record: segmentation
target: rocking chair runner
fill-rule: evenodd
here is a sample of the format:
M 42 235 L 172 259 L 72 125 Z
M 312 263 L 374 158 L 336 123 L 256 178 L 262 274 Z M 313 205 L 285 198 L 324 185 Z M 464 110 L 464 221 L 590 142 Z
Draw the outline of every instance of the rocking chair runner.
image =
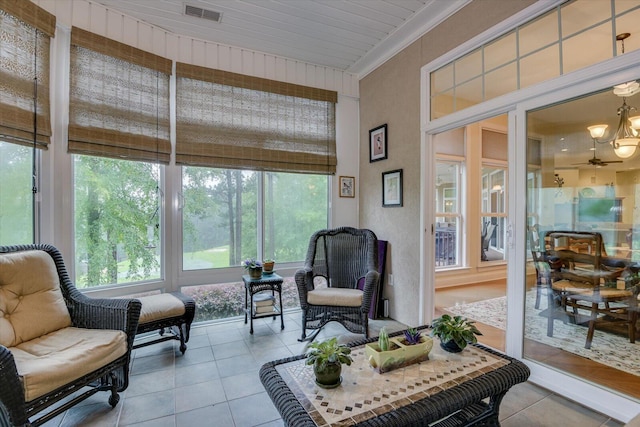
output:
M 300 341 L 313 340 L 325 324 L 336 320 L 351 332 L 364 334 L 368 339 L 368 315 L 373 297 L 379 285 L 378 260 L 377 252 L 378 248 L 376 235 L 370 230 L 342 227 L 334 229 L 318 231 L 311 237 L 304 267 L 296 272 L 295 279 L 298 290 L 302 312 L 302 335 Z M 317 330 L 307 339 L 306 329 Z

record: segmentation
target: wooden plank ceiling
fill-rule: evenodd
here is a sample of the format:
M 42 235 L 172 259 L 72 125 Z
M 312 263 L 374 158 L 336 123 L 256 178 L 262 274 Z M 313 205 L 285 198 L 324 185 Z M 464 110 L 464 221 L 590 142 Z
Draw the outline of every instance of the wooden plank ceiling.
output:
M 221 0 L 97 0 L 103 5 L 174 33 L 201 39 L 275 55 L 358 74 L 367 72 L 466 4 L 469 0 Z M 196 17 L 185 14 L 186 6 L 204 9 L 209 16 L 220 14 L 220 22 Z

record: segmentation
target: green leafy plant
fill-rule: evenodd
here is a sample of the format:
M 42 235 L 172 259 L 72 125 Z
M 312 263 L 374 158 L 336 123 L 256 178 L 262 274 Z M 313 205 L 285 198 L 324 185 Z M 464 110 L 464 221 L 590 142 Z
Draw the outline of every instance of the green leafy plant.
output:
M 389 349 L 389 339 L 388 334 L 385 327 L 382 327 L 380 331 L 378 339 L 378 344 L 381 352 L 382 351 L 388 351 Z
M 339 344 L 336 337 L 334 337 L 327 340 L 319 342 L 312 342 L 309 346 L 306 353 L 307 357 L 306 362 L 307 365 L 315 365 L 320 370 L 325 369 L 328 364 L 333 364 L 337 362 L 350 366 L 353 361 L 352 357 L 350 356 L 351 350 L 348 346 Z
M 434 319 L 431 326 L 432 330 L 431 335 L 439 337 L 442 343 L 446 343 L 450 341 L 454 341 L 460 349 L 464 349 L 468 343 L 476 343 L 477 341 L 476 335 L 482 335 L 473 322 L 461 316 L 451 316 L 447 314 L 443 314 L 440 318 Z
M 408 329 L 404 331 L 404 335 L 405 339 L 407 345 L 415 345 L 420 343 L 421 341 L 421 332 L 419 331 L 415 328 L 408 328 Z

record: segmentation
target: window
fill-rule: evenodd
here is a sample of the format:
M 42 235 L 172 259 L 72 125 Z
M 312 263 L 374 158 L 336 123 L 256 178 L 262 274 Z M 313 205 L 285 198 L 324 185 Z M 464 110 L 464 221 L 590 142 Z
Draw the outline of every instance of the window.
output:
M 80 287 L 92 287 L 146 281 L 162 277 L 161 186 L 162 164 L 168 164 L 171 147 L 169 139 L 169 79 L 172 64 L 169 60 L 75 27 L 71 32 L 68 151 L 74 154 L 74 213 L 76 285 Z
M 497 39 L 493 40 L 432 72 L 430 76 L 431 94 L 431 118 L 435 119 L 497 97 L 609 59 L 621 53 L 615 42 L 616 35 L 622 33 L 636 33 L 637 23 L 640 18 L 640 5 L 631 1 L 597 1 L 573 0 L 556 7 L 538 18 L 524 24 Z M 640 48 L 640 43 L 637 39 L 626 44 L 626 53 Z M 584 46 L 590 46 L 585 51 Z
M 28 244 L 33 242 L 33 223 L 32 170 L 32 163 L 33 149 L 23 146 L 0 141 L 0 191 L 0 244 Z
M 2 2 L 0 7 L 0 183 L 0 244 L 8 245 L 33 243 L 37 241 L 37 229 L 33 229 L 37 218 L 36 196 L 38 171 L 36 162 L 39 158 L 34 149 L 47 149 L 51 134 L 49 90 L 50 38 L 54 36 L 56 18 L 32 2 Z
M 461 265 L 461 251 L 462 247 L 461 236 L 462 213 L 460 209 L 460 181 L 462 166 L 462 162 L 438 160 L 436 164 L 436 216 L 435 239 L 436 268 L 441 267 L 448 267 Z
M 610 143 L 594 144 L 586 127 L 596 123 L 605 123 L 610 126 L 602 140 L 613 137 L 620 118 L 616 113 L 623 101 L 610 87 L 601 91 L 544 106 L 528 112 L 526 117 L 528 154 L 527 220 L 531 230 L 536 230 L 536 236 L 530 235 L 529 250 L 536 249 L 542 253 L 551 248 L 551 242 L 544 237 L 554 231 L 565 230 L 598 234 L 603 242 L 602 255 L 607 258 L 607 265 L 616 266 L 610 270 L 620 273 L 613 288 L 624 295 L 625 287 L 633 291 L 639 281 L 636 266 L 640 258 L 639 220 L 637 213 L 640 206 L 640 167 L 637 154 L 629 158 L 619 158 Z M 572 367 L 590 363 L 590 369 L 580 371 L 580 376 L 590 382 L 613 390 L 635 400 L 640 397 L 635 389 L 630 389 L 619 383 L 619 374 L 637 374 L 638 354 L 630 351 L 618 357 L 615 349 L 630 345 L 626 326 L 622 323 L 601 324 L 609 316 L 602 311 L 609 303 L 588 300 L 590 294 L 583 289 L 581 293 L 594 312 L 579 310 L 574 312 L 596 316 L 596 328 L 590 349 L 585 349 L 589 323 L 578 316 L 556 318 L 549 333 L 548 307 L 565 307 L 564 300 L 583 301 L 569 292 L 561 293 L 555 285 L 551 290 L 548 264 L 541 265 L 528 261 L 528 283 L 537 283 L 526 292 L 523 357 L 561 371 L 576 372 Z M 566 252 L 594 253 L 593 247 L 580 243 L 568 244 Z M 634 95 L 625 101 L 635 107 L 639 102 Z M 573 313 L 568 303 L 565 311 L 559 310 L 558 314 Z M 627 302 L 610 303 L 620 310 Z M 551 352 L 559 356 L 553 358 L 542 356 Z M 589 163 L 594 157 L 603 163 Z M 620 363 L 611 363 L 612 358 L 620 359 Z M 591 115 L 584 117 L 583 111 L 590 111 Z
M 482 169 L 482 203 L 481 222 L 482 238 L 481 261 L 488 261 L 505 260 L 505 241 L 504 241 L 506 218 L 506 168 L 484 165 Z
M 258 172 L 227 169 L 219 169 L 183 166 L 182 183 L 184 202 L 182 211 L 183 239 L 183 270 L 194 270 L 238 266 L 244 258 L 252 257 L 257 258 L 257 240 Z
M 195 270 L 239 266 L 242 260 L 250 257 L 261 259 L 271 258 L 280 263 L 304 261 L 310 235 L 319 229 L 326 228 L 328 224 L 328 176 L 322 175 L 296 174 L 246 171 L 230 169 L 220 169 L 185 166 L 183 170 L 183 270 Z
M 271 173 L 265 173 L 264 188 L 264 258 L 272 258 L 280 262 L 297 262 L 304 261 L 307 251 L 310 236 L 317 230 L 328 228 L 328 192 L 329 178 L 325 175 L 296 174 L 286 173 Z
M 160 278 L 161 223 L 159 165 L 148 163 L 89 156 L 75 155 L 74 164 L 75 271 L 76 286 L 83 288 L 143 281 Z

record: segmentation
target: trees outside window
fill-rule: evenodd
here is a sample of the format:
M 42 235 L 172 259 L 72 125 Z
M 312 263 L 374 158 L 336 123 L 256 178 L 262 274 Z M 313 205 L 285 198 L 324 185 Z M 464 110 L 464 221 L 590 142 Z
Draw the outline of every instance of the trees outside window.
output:
M 74 155 L 75 245 L 75 282 L 79 288 L 136 282 L 161 278 L 160 250 L 161 240 L 159 166 L 151 163 L 78 155 Z
M 193 270 L 239 266 L 244 258 L 274 259 L 278 262 L 296 262 L 304 260 L 310 234 L 328 226 L 328 176 L 319 175 L 245 171 L 239 170 L 196 167 L 183 167 L 182 186 L 184 198 L 182 219 L 183 223 L 183 270 Z M 260 254 L 259 247 L 264 248 Z
M 33 149 L 25 146 L 0 141 L 0 245 L 28 244 L 33 242 L 33 220 L 32 173 Z

